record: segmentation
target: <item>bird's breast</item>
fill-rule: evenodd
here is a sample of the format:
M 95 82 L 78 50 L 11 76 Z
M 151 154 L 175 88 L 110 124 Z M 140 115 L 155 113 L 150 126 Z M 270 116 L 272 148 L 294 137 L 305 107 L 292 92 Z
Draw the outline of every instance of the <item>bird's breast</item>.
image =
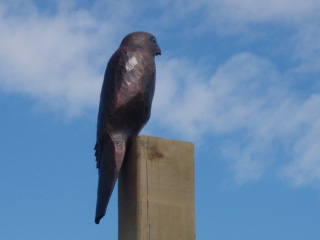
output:
M 128 59 L 127 59 L 124 67 L 123 78 L 119 91 L 117 95 L 117 108 L 127 104 L 132 100 L 137 98 L 139 96 L 141 97 L 146 96 L 146 92 L 148 92 L 151 84 L 153 86 L 155 68 L 153 67 L 152 62 L 153 59 L 145 59 L 141 54 L 135 53 L 128 53 L 127 55 Z
M 133 56 L 130 58 L 129 59 L 126 64 L 125 67 L 128 72 L 134 69 L 134 68 L 138 63 L 137 58 L 134 56 Z

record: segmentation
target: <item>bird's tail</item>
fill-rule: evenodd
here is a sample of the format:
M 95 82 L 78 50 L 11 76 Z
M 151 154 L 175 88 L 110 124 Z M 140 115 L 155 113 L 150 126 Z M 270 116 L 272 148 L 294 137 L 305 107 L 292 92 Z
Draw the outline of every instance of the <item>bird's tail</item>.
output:
M 99 177 L 97 198 L 96 213 L 95 219 L 95 223 L 98 224 L 105 214 L 107 207 L 109 201 L 118 177 L 120 169 L 124 159 L 127 147 L 127 137 L 122 134 L 115 134 L 106 140 L 100 147 L 99 153 L 101 154 L 99 157 Z

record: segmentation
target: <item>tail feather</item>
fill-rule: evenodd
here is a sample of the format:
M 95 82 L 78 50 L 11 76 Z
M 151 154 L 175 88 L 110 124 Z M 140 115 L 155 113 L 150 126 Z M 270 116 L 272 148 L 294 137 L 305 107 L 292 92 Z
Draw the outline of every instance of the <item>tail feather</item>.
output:
M 119 135 L 114 135 L 103 144 L 100 149 L 99 154 L 101 154 L 99 164 L 99 176 L 98 189 L 96 210 L 95 223 L 98 224 L 105 214 L 112 193 L 119 174 L 119 172 L 125 156 L 127 145 L 127 140 L 125 136 Z

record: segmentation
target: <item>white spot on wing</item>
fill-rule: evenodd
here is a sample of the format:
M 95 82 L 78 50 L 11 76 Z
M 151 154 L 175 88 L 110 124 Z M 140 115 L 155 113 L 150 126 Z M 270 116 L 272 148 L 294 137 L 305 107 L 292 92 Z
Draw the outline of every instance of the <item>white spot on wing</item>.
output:
M 137 59 L 135 57 L 131 57 L 127 63 L 126 62 L 126 66 L 125 66 L 127 71 L 131 71 L 134 67 L 134 66 L 138 64 Z

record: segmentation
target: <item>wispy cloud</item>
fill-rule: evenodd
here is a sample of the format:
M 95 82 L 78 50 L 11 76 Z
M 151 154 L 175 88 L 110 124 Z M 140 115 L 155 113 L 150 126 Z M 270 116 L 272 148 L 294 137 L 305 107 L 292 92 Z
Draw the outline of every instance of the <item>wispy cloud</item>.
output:
M 182 137 L 198 141 L 205 136 L 211 139 L 201 144 L 211 144 L 213 138 L 215 143 L 213 147 L 220 149 L 225 159 L 230 159 L 235 181 L 240 184 L 261 178 L 268 170 L 276 171 L 280 176 L 294 186 L 301 186 L 311 184 L 320 184 L 320 152 L 319 148 L 320 122 L 320 113 L 318 109 L 320 102 L 320 94 L 318 90 L 304 92 L 294 87 L 293 83 L 300 81 L 307 75 L 319 73 L 319 49 L 320 35 L 314 20 L 319 18 L 317 13 L 320 5 L 317 1 L 308 0 L 303 3 L 288 1 L 242 1 L 240 5 L 237 1 L 198 1 L 196 4 L 190 1 L 177 1 L 172 5 L 170 0 L 157 5 L 163 13 L 159 25 L 165 26 L 179 24 L 171 19 L 182 20 L 196 14 L 203 14 L 201 26 L 195 21 L 187 22 L 186 26 L 192 31 L 187 37 L 192 38 L 198 28 L 224 35 L 232 34 L 244 39 L 248 38 L 247 33 L 259 34 L 257 26 L 264 24 L 280 24 L 285 29 L 293 30 L 293 38 L 284 38 L 293 54 L 289 56 L 297 63 L 279 72 L 277 63 L 267 58 L 248 52 L 233 53 L 223 62 L 218 62 L 214 71 L 208 71 L 210 63 L 199 62 L 195 60 L 162 56 L 157 59 L 157 85 L 151 124 L 167 129 Z M 116 5 L 102 1 L 97 1 L 88 8 L 80 8 L 73 4 L 59 4 L 54 12 L 40 10 L 31 2 L 19 2 L 19 11 L 8 3 L 0 2 L 0 90 L 25 93 L 52 108 L 64 111 L 66 115 L 72 116 L 81 114 L 85 110 L 97 107 L 102 77 L 107 59 L 116 48 L 121 37 L 132 29 L 134 23 L 141 22 L 137 13 L 143 12 L 144 8 L 138 9 L 127 1 L 118 1 Z M 169 7 L 176 14 L 170 17 L 166 11 Z M 179 10 L 183 5 L 188 7 Z M 203 56 L 209 58 L 214 56 Z
M 169 79 L 180 79 L 180 90 L 169 96 L 178 96 L 167 100 L 168 114 L 162 114 L 161 122 L 176 124 L 175 130 L 188 137 L 202 136 L 209 132 L 216 138 L 220 139 L 224 136 L 230 138 L 229 145 L 224 141 L 220 147 L 227 158 L 234 159 L 232 167 L 235 179 L 240 184 L 253 179 L 259 179 L 267 169 L 276 170 L 275 166 L 281 169 L 278 171 L 279 177 L 287 179 L 292 186 L 302 186 L 308 184 L 319 184 L 320 169 L 319 126 L 320 113 L 316 107 L 319 103 L 319 64 L 320 37 L 318 24 L 320 20 L 319 12 L 320 4 L 317 0 L 309 0 L 302 2 L 287 0 L 277 1 L 258 0 L 250 0 L 242 1 L 228 0 L 226 1 L 198 1 L 196 6 L 186 8 L 184 14 L 175 14 L 173 18 L 184 21 L 184 16 L 192 16 L 193 11 L 197 11 L 203 14 L 198 23 L 192 23 L 194 32 L 199 28 L 201 33 L 214 32 L 222 36 L 235 35 L 242 41 L 257 42 L 260 38 L 266 43 L 268 38 L 272 39 L 278 36 L 268 35 L 268 29 L 277 28 L 279 33 L 286 32 L 279 40 L 291 53 L 286 60 L 292 64 L 279 73 L 277 63 L 251 54 L 245 53 L 232 56 L 226 63 L 219 66 L 217 71 L 211 74 L 209 83 L 202 74 L 205 71 L 192 63 L 180 62 L 180 73 L 173 77 L 171 72 Z M 274 51 L 278 50 L 276 46 L 267 45 L 259 47 L 267 47 Z M 304 86 L 302 91 L 294 86 L 298 81 L 300 86 Z M 185 5 L 191 6 L 193 1 L 183 1 Z M 177 90 L 178 83 L 169 82 Z M 173 11 L 180 11 L 180 7 L 176 7 Z M 169 14 L 165 14 L 166 18 L 170 18 Z M 161 113 L 167 110 L 163 107 Z M 169 81 L 160 79 L 164 82 Z
M 201 25 L 210 25 L 212 30 L 217 30 L 221 33 L 228 34 L 238 34 L 241 32 L 249 30 L 253 30 L 257 31 L 262 24 L 272 24 L 274 23 L 281 26 L 294 27 L 300 26 L 315 19 L 319 19 L 318 13 L 320 9 L 320 3 L 316 0 L 308 0 L 301 2 L 300 1 L 284 0 L 279 1 L 275 0 L 249 0 L 239 1 L 235 0 L 213 1 L 204 0 L 200 1 L 205 13 L 206 21 Z M 213 25 L 217 28 L 212 28 Z
M 297 35 L 293 38 L 294 44 L 293 55 L 293 59 L 299 60 L 299 66 L 296 71 L 302 73 L 320 73 L 320 30 L 317 24 L 313 23 L 309 23 L 302 26 Z M 318 22 L 320 22 L 320 18 L 319 20 Z
M 111 55 L 117 44 L 115 40 L 119 34 L 118 28 L 128 16 L 121 17 L 121 7 L 118 12 L 111 12 L 107 19 L 96 18 L 94 9 L 90 12 L 83 9 L 74 9 L 68 5 L 60 6 L 57 13 L 51 15 L 40 12 L 33 5 L 23 4 L 20 10 L 25 13 L 21 15 L 13 10 L 10 5 L 1 4 L 0 19 L 0 29 L 1 33 L 0 44 L 0 57 L 1 61 L 0 70 L 1 75 L 0 82 L 2 89 L 30 94 L 34 98 L 45 102 L 53 107 L 65 110 L 67 114 L 72 115 L 78 114 L 85 108 L 96 106 L 99 99 L 99 90 L 102 81 L 101 76 L 104 70 L 107 55 Z M 116 15 L 118 19 L 117 23 L 111 22 Z
M 222 144 L 213 147 L 221 149 L 223 155 L 233 162 L 231 168 L 234 172 L 234 178 L 240 184 L 260 178 L 265 172 L 273 166 L 284 166 L 279 172 L 280 176 L 290 180 L 293 185 L 298 186 L 311 183 L 319 183 L 320 159 L 320 150 L 318 144 L 320 113 L 316 108 L 319 103 L 320 93 L 302 98 L 292 93 L 290 83 L 292 75 L 278 72 L 276 66 L 266 59 L 247 53 L 241 53 L 230 58 L 226 63 L 221 65 L 208 81 L 201 74 L 201 68 L 184 61 L 175 60 L 160 62 L 159 67 L 159 78 L 154 105 L 154 119 L 161 124 L 173 129 L 186 138 L 196 140 L 209 133 L 213 137 L 219 140 L 215 144 L 220 140 Z
M 286 178 L 294 186 L 302 186 L 310 184 L 317 186 L 320 184 L 320 150 L 319 146 L 320 142 L 320 113 L 319 109 L 320 99 L 320 94 L 313 94 L 297 108 L 293 118 L 288 120 L 289 124 L 291 124 L 294 130 L 299 133 L 295 137 L 293 148 L 289 150 L 292 151 L 292 161 L 280 171 L 281 176 Z

